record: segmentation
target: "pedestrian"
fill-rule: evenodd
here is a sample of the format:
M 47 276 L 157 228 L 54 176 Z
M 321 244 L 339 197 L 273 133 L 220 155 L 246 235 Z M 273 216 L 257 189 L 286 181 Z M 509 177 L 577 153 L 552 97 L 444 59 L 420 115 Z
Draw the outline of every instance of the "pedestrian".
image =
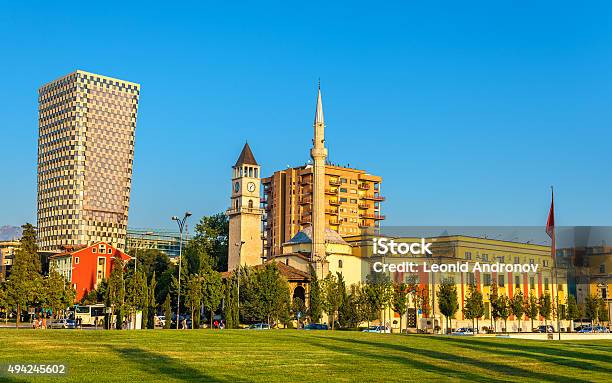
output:
M 185 318 L 183 318 L 182 323 L 182 327 L 183 329 L 187 329 L 187 323 Z
M 42 328 L 43 330 L 47 328 L 47 320 L 46 316 L 43 316 L 42 323 Z
M 221 320 L 220 324 L 220 328 L 222 331 L 225 327 L 225 325 L 224 320 Z

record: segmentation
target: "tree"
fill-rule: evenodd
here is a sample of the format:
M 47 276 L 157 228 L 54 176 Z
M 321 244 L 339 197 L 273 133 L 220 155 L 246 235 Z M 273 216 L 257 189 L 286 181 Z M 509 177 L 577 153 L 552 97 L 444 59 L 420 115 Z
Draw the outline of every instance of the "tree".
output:
M 241 270 L 240 289 L 240 311 L 243 317 L 247 321 L 264 321 L 270 325 L 273 321 L 278 321 L 285 322 L 289 318 L 289 314 L 291 302 L 289 285 L 286 279 L 281 275 L 275 262 L 271 262 L 256 268 L 245 268 Z
M 204 263 L 208 263 L 212 268 L 218 271 L 227 271 L 228 238 L 229 236 L 229 220 L 225 213 L 219 213 L 214 215 L 202 218 L 195 228 L 195 236 L 189 243 L 185 252 L 188 268 L 192 273 L 196 273 L 202 268 Z
M 507 320 L 511 313 L 511 309 L 510 302 L 507 296 L 505 295 L 501 295 L 498 299 L 498 310 L 500 318 L 504 321 L 504 329 L 506 333 L 508 332 L 507 327 Z
M 52 269 L 50 272 L 48 277 L 43 280 L 43 287 L 46 292 L 46 306 L 52 309 L 53 317 L 57 319 L 59 311 L 66 309 L 68 305 L 74 302 L 70 302 L 67 306 L 65 300 L 65 291 L 69 285 L 65 279 L 56 270 Z
M 428 317 L 431 312 L 430 296 L 429 287 L 426 285 L 416 286 L 415 297 L 415 308 L 417 312 L 420 310 L 423 316 Z M 417 330 L 418 328 L 418 314 L 417 316 Z
M 339 278 L 341 278 L 341 274 L 339 272 L 337 277 L 332 274 L 330 272 L 323 281 L 323 287 L 324 297 L 323 301 L 325 310 L 330 318 L 331 329 L 334 330 L 337 317 L 337 313 L 341 303 L 342 298 L 340 288 Z
M 227 328 L 239 328 L 239 302 L 237 282 L 237 278 L 235 274 L 225 279 L 224 289 L 225 295 L 224 301 L 224 305 L 225 323 Z
M 147 310 L 148 318 L 146 327 L 149 329 L 155 329 L 155 317 L 157 309 L 157 304 L 155 292 L 157 283 L 156 280 L 156 273 L 157 272 L 153 271 L 150 282 L 149 282 L 147 298 L 148 302 L 147 306 Z
M 566 317 L 565 319 L 570 321 L 570 331 L 573 331 L 574 325 L 574 321 L 581 318 L 579 307 L 577 304 L 575 296 L 573 294 L 569 294 L 567 301 Z
M 547 293 L 540 297 L 539 302 L 539 313 L 545 320 L 545 325 L 548 325 L 547 321 L 551 318 L 550 317 L 552 310 L 552 301 L 550 295 Z
M 147 315 L 144 311 L 147 303 L 147 291 L 146 278 L 143 273 L 137 271 L 130 274 L 129 278 L 127 278 L 126 284 L 127 286 L 125 298 L 125 306 L 131 322 L 134 323 L 134 328 L 136 328 L 137 311 L 142 310 L 143 316 Z
M 524 302 L 525 298 L 522 292 L 518 288 L 513 297 L 510 301 L 510 306 L 512 314 L 517 318 L 518 324 L 519 332 L 522 331 L 521 324 L 521 320 L 525 312 L 525 307 Z
M 587 295 L 585 299 L 585 315 L 590 321 L 592 326 L 594 322 L 596 322 L 598 318 L 599 304 L 598 300 L 596 295 Z
M 316 271 L 311 267 L 311 281 L 310 285 L 309 308 L 309 316 L 311 321 L 315 323 L 319 322 L 321 320 L 323 308 L 322 297 L 322 293 L 320 283 L 317 277 Z
M 198 316 L 197 321 L 195 315 L 196 310 L 199 314 L 199 310 L 202 302 L 203 290 L 204 285 L 201 277 L 197 274 L 193 274 L 188 277 L 186 289 L 185 294 L 186 295 L 185 304 L 189 307 L 192 321 L 192 329 L 199 325 L 199 315 Z
M 19 248 L 15 253 L 13 264 L 7 287 L 7 303 L 16 308 L 17 313 L 16 326 L 18 329 L 21 318 L 21 313 L 28 305 L 33 304 L 36 300 L 36 288 L 42 286 L 41 275 L 41 265 L 40 258 L 37 252 L 36 237 L 36 230 L 31 224 L 27 223 L 21 227 L 23 230 Z
M 149 314 L 148 312 L 149 308 L 149 300 L 148 296 L 149 292 L 146 273 L 143 270 L 140 274 L 140 280 L 141 300 L 139 304 L 142 310 L 141 325 L 141 329 L 145 329 L 148 328 Z
M 464 313 L 465 319 L 471 319 L 474 327 L 474 320 L 476 320 L 476 324 L 475 328 L 478 332 L 478 319 L 484 315 L 484 306 L 483 297 L 482 293 L 478 290 L 474 283 L 468 286 L 468 295 L 465 301 Z
M 114 318 L 112 317 L 116 316 L 115 328 L 121 329 L 123 317 L 122 311 L 125 303 L 125 285 L 123 268 L 124 264 L 118 252 L 113 258 L 111 273 L 108 280 L 108 284 L 106 301 L 107 306 L 111 308 L 110 317 L 108 321 L 109 325 L 108 329 L 112 328 Z
M 394 283 L 393 285 L 392 308 L 395 313 L 399 314 L 400 318 L 399 329 L 402 334 L 402 317 L 406 314 L 407 308 L 407 296 L 408 286 L 404 283 Z
M 211 268 L 210 266 L 206 265 L 201 269 L 201 279 L 202 305 L 209 311 L 210 317 L 210 327 L 212 328 L 214 312 L 219 306 L 223 297 L 223 289 L 221 277 L 219 273 Z
M 531 321 L 531 327 L 533 330 L 533 322 L 535 318 L 537 318 L 539 310 L 538 303 L 538 299 L 532 294 L 534 293 L 530 293 L 529 298 L 529 300 L 524 302 L 525 306 L 525 314 Z
M 495 333 L 497 331 L 497 321 L 500 317 L 498 302 L 499 304 L 499 295 L 497 282 L 493 281 L 490 288 L 490 294 L 489 298 L 491 307 L 491 316 L 494 322 Z
M 454 281 L 450 278 L 444 278 L 439 287 L 437 295 L 438 299 L 438 306 L 441 313 L 445 316 L 447 333 L 449 332 L 450 328 L 450 318 L 454 317 L 459 308 L 457 292 L 456 287 Z
M 165 316 L 165 320 L 163 328 L 166 329 L 171 329 L 172 310 L 171 308 L 170 293 L 168 293 L 164 301 L 163 307 L 163 311 Z

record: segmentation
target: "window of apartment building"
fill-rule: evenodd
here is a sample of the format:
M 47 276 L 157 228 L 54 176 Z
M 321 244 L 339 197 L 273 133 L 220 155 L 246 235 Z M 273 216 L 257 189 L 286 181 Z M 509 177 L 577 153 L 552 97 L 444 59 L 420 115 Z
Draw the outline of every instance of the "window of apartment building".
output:
M 488 259 L 488 254 L 482 254 L 481 258 L 482 258 L 483 261 L 488 261 L 489 257 Z
M 532 265 L 536 262 L 535 261 L 534 259 L 530 259 L 529 262 L 530 265 Z
M 340 200 L 340 202 L 347 202 L 348 199 L 344 197 L 341 197 Z
M 498 274 L 498 286 L 500 287 L 504 287 L 505 285 L 505 275 L 501 274 Z
M 347 188 L 340 188 L 340 192 L 345 193 L 347 193 Z
M 357 194 L 357 190 L 353 189 L 351 189 L 348 191 L 352 194 Z
M 471 252 L 465 252 L 465 254 L 464 258 L 467 260 L 472 260 L 472 256 Z
M 484 274 L 483 277 L 483 284 L 486 286 L 490 286 L 491 284 L 491 274 Z
M 529 282 L 529 288 L 531 289 L 535 289 L 535 279 L 534 277 L 530 277 Z
M 100 265 L 104 265 L 105 263 L 105 258 L 101 257 L 99 258 L 98 259 L 98 264 Z
M 549 263 L 549 261 L 547 260 L 543 260 L 543 265 L 544 267 L 548 267 Z
M 97 253 L 97 248 L 95 247 L 93 248 L 92 249 L 92 253 Z
M 549 290 L 549 282 L 548 278 L 544 278 L 544 288 L 545 290 Z
M 350 184 L 355 185 L 357 184 L 357 180 L 355 180 L 351 179 L 350 182 Z
M 520 276 L 515 276 L 514 280 L 515 288 L 520 288 Z
M 344 184 L 347 183 L 347 179 L 345 178 L 340 178 L 340 182 Z
M 607 272 L 605 270 L 605 264 L 600 264 L 599 269 L 599 273 L 603 273 Z
M 109 253 L 107 254 L 112 254 L 112 249 L 110 248 L 108 248 L 107 252 Z
M 79 257 L 76 257 L 74 258 L 75 264 L 79 264 Z
M 505 257 L 503 256 L 498 256 L 497 259 L 499 263 L 505 263 Z
M 350 203 L 355 204 L 357 203 L 357 199 L 352 199 L 351 198 Z
M 519 264 L 520 262 L 520 257 L 516 256 L 514 258 L 514 262 L 515 264 Z
M 343 262 L 342 260 L 338 260 L 338 268 L 342 268 L 343 266 Z

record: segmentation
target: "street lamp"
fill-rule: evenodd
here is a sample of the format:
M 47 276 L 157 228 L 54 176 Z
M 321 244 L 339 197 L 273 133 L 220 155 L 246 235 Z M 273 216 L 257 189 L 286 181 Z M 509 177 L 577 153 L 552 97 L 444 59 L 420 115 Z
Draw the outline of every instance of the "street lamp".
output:
M 178 223 L 180 236 L 179 247 L 179 265 L 178 288 L 177 305 L 176 318 L 176 329 L 178 330 L 179 326 L 180 310 L 180 302 L 181 280 L 182 256 L 182 249 L 183 231 L 185 223 L 188 217 L 192 215 L 191 212 L 185 212 L 184 216 L 181 220 L 178 216 L 174 216 L 170 218 Z

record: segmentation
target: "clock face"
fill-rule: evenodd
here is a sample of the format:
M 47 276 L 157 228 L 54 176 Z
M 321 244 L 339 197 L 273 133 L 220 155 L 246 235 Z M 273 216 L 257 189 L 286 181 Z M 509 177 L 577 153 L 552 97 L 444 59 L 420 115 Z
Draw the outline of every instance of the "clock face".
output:
M 238 192 L 240 188 L 240 184 L 239 182 L 235 182 L 234 187 L 234 189 L 236 193 Z
M 255 183 L 251 182 L 250 181 L 247 185 L 247 190 L 250 192 L 254 192 L 256 187 Z

